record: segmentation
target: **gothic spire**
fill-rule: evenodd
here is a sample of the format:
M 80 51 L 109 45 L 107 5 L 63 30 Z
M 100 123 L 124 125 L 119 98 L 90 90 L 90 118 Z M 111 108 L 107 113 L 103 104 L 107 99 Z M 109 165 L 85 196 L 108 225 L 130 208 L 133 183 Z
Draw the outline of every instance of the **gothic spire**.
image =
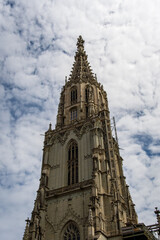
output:
M 96 82 L 95 77 L 93 75 L 91 68 L 87 59 L 87 56 L 85 51 L 84 50 L 84 41 L 82 37 L 83 36 L 79 36 L 77 42 L 77 50 L 75 56 L 75 61 L 73 65 L 71 73 L 69 78 L 69 82 L 73 82 L 76 83 L 80 81 L 94 83 L 92 82 Z

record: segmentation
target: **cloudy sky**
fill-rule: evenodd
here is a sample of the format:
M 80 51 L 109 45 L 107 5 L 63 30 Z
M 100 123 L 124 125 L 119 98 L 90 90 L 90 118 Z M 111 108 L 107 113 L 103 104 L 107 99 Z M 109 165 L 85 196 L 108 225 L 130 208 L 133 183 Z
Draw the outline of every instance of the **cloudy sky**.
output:
M 77 37 L 81 34 L 85 41 L 85 47 L 93 72 L 97 74 L 98 81 L 103 84 L 108 96 L 111 117 L 115 116 L 121 153 L 124 159 L 124 169 L 133 199 L 135 203 L 140 222 L 151 224 L 157 223 L 153 211 L 156 206 L 160 208 L 160 173 L 160 86 L 160 0 L 78 0 L 0 0 L 0 114 L 0 224 L 1 240 L 13 240 L 22 239 L 25 226 L 25 219 L 30 216 L 39 182 L 44 133 L 48 128 L 50 122 L 55 126 L 59 94 L 65 80 L 65 76 L 69 76 L 74 59 Z

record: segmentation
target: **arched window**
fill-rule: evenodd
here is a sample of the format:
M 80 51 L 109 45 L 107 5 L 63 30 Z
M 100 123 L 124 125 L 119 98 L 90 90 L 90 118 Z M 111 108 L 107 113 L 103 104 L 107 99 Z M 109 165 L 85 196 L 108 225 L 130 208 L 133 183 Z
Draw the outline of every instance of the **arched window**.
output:
M 73 108 L 70 110 L 71 116 L 71 121 L 78 119 L 77 118 L 77 108 L 75 108 L 77 107 Z
M 77 89 L 75 88 L 74 87 L 71 91 L 71 104 L 73 104 L 77 103 Z
M 68 223 L 65 229 L 63 236 L 63 240 L 80 240 L 80 233 L 76 225 L 72 222 L 71 222 L 69 223 Z
M 85 89 L 85 100 L 87 104 L 89 101 L 93 101 L 94 95 L 94 91 L 92 86 L 87 85 L 87 87 Z
M 68 185 L 75 184 L 73 183 L 78 183 L 78 146 L 76 142 L 74 141 L 72 141 L 69 146 L 68 151 Z

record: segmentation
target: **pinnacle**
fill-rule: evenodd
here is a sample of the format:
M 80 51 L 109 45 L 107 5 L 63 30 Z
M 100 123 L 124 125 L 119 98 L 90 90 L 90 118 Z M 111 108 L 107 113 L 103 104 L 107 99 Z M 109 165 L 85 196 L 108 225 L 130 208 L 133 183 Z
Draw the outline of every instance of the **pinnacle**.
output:
M 81 35 L 80 35 L 77 40 L 77 49 L 78 53 L 80 50 L 84 50 L 84 41 Z
M 87 55 L 84 49 L 84 41 L 81 35 L 80 35 L 77 40 L 77 50 L 75 56 L 75 61 L 73 65 L 71 73 L 69 79 L 70 82 L 72 82 L 76 83 L 80 81 L 87 82 L 95 82 L 95 78 L 94 77 L 89 63 L 87 59 Z

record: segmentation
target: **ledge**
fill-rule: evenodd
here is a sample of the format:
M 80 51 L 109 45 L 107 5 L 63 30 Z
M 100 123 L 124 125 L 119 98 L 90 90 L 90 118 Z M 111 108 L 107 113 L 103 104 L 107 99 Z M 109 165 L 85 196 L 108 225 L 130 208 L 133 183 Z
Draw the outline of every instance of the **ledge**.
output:
M 91 179 L 89 180 L 88 180 L 78 183 L 71 185 L 56 189 L 47 191 L 46 194 L 46 199 L 53 198 L 51 197 L 56 197 L 58 196 L 67 194 L 73 192 L 80 191 L 80 190 L 92 187 L 94 185 L 94 181 Z

